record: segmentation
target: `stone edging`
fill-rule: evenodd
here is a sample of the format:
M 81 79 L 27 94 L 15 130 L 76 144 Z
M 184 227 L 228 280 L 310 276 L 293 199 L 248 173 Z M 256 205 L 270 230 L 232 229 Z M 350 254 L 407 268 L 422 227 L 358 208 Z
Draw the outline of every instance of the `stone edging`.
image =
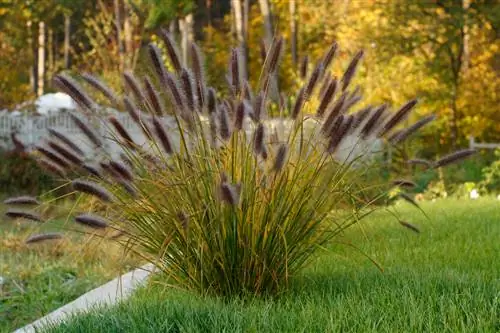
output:
M 65 305 L 32 323 L 13 332 L 16 333 L 34 333 L 38 330 L 49 324 L 55 324 L 59 323 L 73 315 L 80 312 L 84 312 L 96 306 L 103 305 L 111 305 L 116 303 L 129 297 L 132 292 L 144 283 L 147 278 L 154 269 L 153 264 L 147 264 L 137 269 L 129 272 L 95 289 L 90 291 L 71 302 Z

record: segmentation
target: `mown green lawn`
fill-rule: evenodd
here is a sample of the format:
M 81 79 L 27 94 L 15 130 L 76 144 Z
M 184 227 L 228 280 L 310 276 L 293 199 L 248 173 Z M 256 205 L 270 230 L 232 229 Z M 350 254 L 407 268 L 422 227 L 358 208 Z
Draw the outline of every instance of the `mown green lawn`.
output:
M 81 315 L 62 325 L 49 329 L 48 332 L 306 332 L 500 332 L 500 200 L 482 199 L 475 201 L 448 200 L 422 204 L 429 217 L 429 221 L 418 211 L 402 202 L 395 207 L 399 213 L 421 228 L 421 233 L 417 234 L 400 227 L 388 213 L 378 213 L 363 224 L 352 229 L 327 253 L 312 264 L 302 275 L 295 278 L 290 291 L 279 297 L 264 300 L 226 301 L 211 297 L 200 297 L 185 292 L 166 289 L 157 284 L 139 290 L 131 299 L 115 307 L 95 309 L 91 314 Z M 380 271 L 366 256 L 376 261 L 385 271 Z M 351 242 L 357 249 L 344 245 Z
M 0 286 L 0 332 L 10 332 L 27 324 L 77 298 L 86 292 L 130 269 L 131 259 L 123 257 L 117 248 L 96 239 L 91 239 L 70 233 L 65 240 L 43 244 L 25 245 L 24 240 L 33 233 L 49 231 L 61 231 L 66 221 L 60 220 L 50 221 L 43 225 L 24 221 L 13 221 L 5 218 L 3 214 L 4 208 L 0 206 L 0 274 L 4 282 Z

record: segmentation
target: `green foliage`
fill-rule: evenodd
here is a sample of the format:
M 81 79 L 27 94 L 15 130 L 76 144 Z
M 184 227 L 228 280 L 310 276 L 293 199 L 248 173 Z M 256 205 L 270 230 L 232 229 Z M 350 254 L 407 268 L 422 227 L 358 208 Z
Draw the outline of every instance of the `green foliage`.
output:
M 481 190 L 487 193 L 494 193 L 496 194 L 500 192 L 500 150 L 497 150 L 495 154 L 497 156 L 497 160 L 493 162 L 482 170 L 483 176 L 483 180 L 478 184 Z
M 47 191 L 55 186 L 54 177 L 39 167 L 33 157 L 26 153 L 12 152 L 0 152 L 0 158 L 2 162 L 0 165 L 0 186 L 3 195 L 14 195 L 22 193 L 29 194 L 34 194 Z

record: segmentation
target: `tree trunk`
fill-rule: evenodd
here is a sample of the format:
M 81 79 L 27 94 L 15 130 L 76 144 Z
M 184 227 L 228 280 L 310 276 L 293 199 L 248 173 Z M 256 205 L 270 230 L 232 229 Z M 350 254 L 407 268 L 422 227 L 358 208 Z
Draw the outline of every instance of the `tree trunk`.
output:
M 187 65 L 189 56 L 189 51 L 188 53 L 190 43 L 194 41 L 194 18 L 193 14 L 189 14 L 183 19 L 179 20 L 179 29 L 181 33 L 181 40 L 182 60 L 185 67 Z
M 273 26 L 271 13 L 269 1 L 267 0 L 259 0 L 259 2 L 261 13 L 263 17 L 264 23 L 264 33 L 265 38 L 264 38 L 267 48 L 271 44 L 273 37 Z
M 47 50 L 48 56 L 48 73 L 49 77 L 51 76 L 54 71 L 54 41 L 53 34 L 54 36 L 53 30 L 49 27 L 47 36 L 48 36 Z
M 38 47 L 38 75 L 37 92 L 37 96 L 41 96 L 44 92 L 45 74 L 45 24 L 42 20 L 39 24 Z
M 64 67 L 65 69 L 69 69 L 71 64 L 70 63 L 70 38 L 71 20 L 70 15 L 66 13 L 64 16 Z
M 120 71 L 124 71 L 124 48 L 122 38 L 121 15 L 120 0 L 114 0 L 113 2 L 114 6 L 115 16 L 116 38 L 118 50 L 119 63 Z
M 238 42 L 238 46 L 242 55 L 241 60 L 239 64 L 239 68 L 240 74 L 242 78 L 248 78 L 247 71 L 247 49 L 245 35 L 244 26 L 245 26 L 244 22 L 244 18 L 242 4 L 241 0 L 232 0 L 231 2 L 234 14 L 234 20 L 236 36 Z
M 464 13 L 464 17 L 463 19 L 464 25 L 462 31 L 462 41 L 463 45 L 462 60 L 462 74 L 464 74 L 468 71 L 470 59 L 469 38 L 470 38 L 469 33 L 469 22 L 468 13 L 470 6 L 470 0 L 463 0 L 462 5 Z
M 296 13 L 296 0 L 290 0 L 289 4 L 290 9 L 290 13 L 291 45 L 291 50 L 292 62 L 295 68 L 297 68 L 298 62 L 297 48 L 298 40 L 297 20 Z
M 30 87 L 33 93 L 36 93 L 36 58 L 37 57 L 33 56 L 33 60 L 29 70 L 29 77 Z M 33 52 L 34 48 L 33 38 L 32 27 L 32 21 L 28 21 L 27 24 L 28 42 L 28 46 L 32 53 L 30 54 L 34 55 L 35 53 Z
M 273 39 L 273 29 L 272 16 L 270 7 L 269 0 L 259 0 L 259 4 L 261 12 L 264 22 L 264 39 L 266 50 L 269 50 Z M 269 96 L 274 102 L 278 102 L 280 98 L 279 93 L 278 77 L 277 72 L 272 76 L 270 83 Z
M 123 19 L 124 23 L 124 31 L 125 49 L 125 53 L 127 56 L 128 60 L 126 65 L 128 69 L 129 68 L 131 64 L 130 63 L 133 58 L 133 52 L 134 52 L 133 48 L 132 31 L 132 27 L 128 10 L 127 2 L 125 0 L 124 5 L 124 15 Z

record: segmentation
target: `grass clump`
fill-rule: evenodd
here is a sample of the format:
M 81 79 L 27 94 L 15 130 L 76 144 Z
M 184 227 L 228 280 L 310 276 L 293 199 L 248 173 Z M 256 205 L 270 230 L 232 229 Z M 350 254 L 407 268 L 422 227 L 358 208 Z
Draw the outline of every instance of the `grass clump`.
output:
M 392 113 L 387 104 L 354 111 L 361 98 L 358 87 L 350 91 L 350 84 L 364 52 L 358 52 L 339 81 L 328 73 L 332 52 L 319 61 L 299 92 L 294 106 L 289 108 L 281 102 L 282 113 L 290 115 L 289 119 L 279 119 L 285 130 L 278 131 L 270 125 L 266 115 L 269 104 L 268 91 L 283 49 L 283 39 L 277 38 L 269 48 L 258 88 L 254 92 L 239 72 L 240 50 L 232 50 L 229 67 L 228 80 L 230 95 L 224 98 L 206 84 L 197 48 L 193 44 L 191 66 L 182 66 L 170 37 L 164 35 L 169 57 L 176 71 L 170 73 L 165 67 L 158 48 L 153 44 L 148 47 L 152 62 L 150 73 L 139 80 L 130 72 L 124 73 L 125 95 L 122 100 L 103 83 L 86 74 L 83 79 L 109 99 L 110 105 L 125 109 L 144 134 L 141 138 L 133 138 L 116 117 L 106 118 L 76 80 L 65 75 L 56 75 L 55 84 L 74 99 L 95 128 L 75 115 L 74 120 L 95 150 L 93 156 L 84 156 L 61 141 L 38 148 L 44 162 L 55 172 L 69 180 L 75 177 L 86 178 L 69 181 L 74 190 L 101 199 L 100 216 L 75 211 L 76 222 L 95 229 L 104 237 L 111 235 L 128 250 L 153 263 L 169 277 L 169 281 L 190 290 L 222 296 L 275 294 L 288 287 L 291 276 L 298 274 L 330 240 L 334 239 L 375 209 L 373 202 L 393 186 L 392 182 L 377 184 L 376 191 L 362 182 L 366 171 L 373 172 L 382 166 L 380 159 L 373 158 L 375 144 L 384 140 L 401 142 L 429 121 L 398 129 L 417 103 L 413 99 Z M 112 141 L 123 149 L 119 157 L 107 150 L 108 138 L 98 133 L 108 128 Z M 472 151 L 462 151 L 430 165 L 439 167 L 470 155 Z M 323 92 L 320 88 L 322 81 L 330 82 Z

